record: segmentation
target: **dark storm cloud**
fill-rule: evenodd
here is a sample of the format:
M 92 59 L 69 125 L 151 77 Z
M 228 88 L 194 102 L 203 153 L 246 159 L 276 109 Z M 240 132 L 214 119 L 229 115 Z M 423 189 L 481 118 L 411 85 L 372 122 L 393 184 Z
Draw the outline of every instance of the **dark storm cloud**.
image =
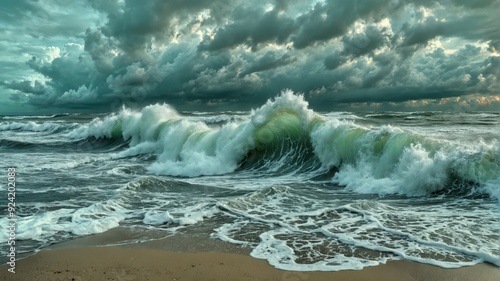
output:
M 81 12 L 81 7 L 82 3 L 76 2 L 73 6 L 59 4 L 66 1 L 51 0 L 2 0 L 2 9 L 0 9 L 0 21 L 4 21 L 8 25 L 15 25 L 19 32 L 15 35 L 27 35 L 41 39 L 46 39 L 52 37 L 64 37 L 66 38 L 77 37 L 81 31 L 86 29 L 81 24 L 82 21 L 86 21 L 94 19 L 92 16 Z
M 239 76 L 242 77 L 254 73 L 274 69 L 294 62 L 294 58 L 287 54 L 282 55 L 278 57 L 276 53 L 270 51 L 265 54 L 260 58 L 253 64 L 251 64 L 241 72 Z
M 243 44 L 250 46 L 255 50 L 260 43 L 273 42 L 280 44 L 284 43 L 294 29 L 294 20 L 288 17 L 276 9 L 266 12 L 260 7 L 245 7 L 243 8 L 238 8 L 234 11 L 233 16 L 234 23 L 230 24 L 218 29 L 216 34 L 213 40 L 207 39 L 199 45 L 202 50 L 214 51 L 226 48 L 231 48 Z
M 20 1 L 8 0 L 0 13 L 3 18 L 0 23 L 5 29 L 0 31 L 0 45 L 8 51 L 3 56 L 0 99 L 26 103 L 42 107 L 78 108 L 91 107 L 97 110 L 113 110 L 120 104 L 135 106 L 161 101 L 182 105 L 230 104 L 236 107 L 256 106 L 285 88 L 304 92 L 313 106 L 328 107 L 335 103 L 368 102 L 403 102 L 411 100 L 457 97 L 471 93 L 498 94 L 500 71 L 499 52 L 500 32 L 498 28 L 499 0 L 467 1 L 463 0 L 423 1 L 386 0 L 274 1 L 144 0 L 66 2 L 67 6 L 58 6 L 58 0 Z M 18 71 L 4 71 L 16 66 Z
M 35 81 L 33 86 L 31 82 L 32 81 L 23 81 L 19 82 L 14 82 L 6 84 L 4 86 L 10 89 L 18 91 L 29 94 L 40 95 L 45 93 L 46 92 L 45 88 L 39 81 Z
M 406 37 L 404 45 L 425 44 L 430 40 L 435 38 L 438 36 L 451 37 L 455 36 L 465 38 L 463 39 L 479 40 L 483 39 L 490 40 L 496 40 L 500 39 L 500 31 L 498 28 L 498 19 L 492 17 L 494 16 L 483 15 L 473 15 L 464 17 L 450 21 L 443 22 L 435 18 L 428 18 L 425 22 L 412 26 L 406 27 Z
M 92 79 L 95 73 L 91 64 L 87 61 L 83 61 L 76 57 L 71 55 L 69 56 L 64 56 L 56 58 L 49 64 L 34 57 L 27 63 L 32 69 L 50 79 L 47 85 L 54 88 L 59 92 L 63 93 L 72 89 L 77 89 L 88 81 Z
M 117 40 L 121 49 L 130 54 L 141 53 L 147 48 L 153 38 L 160 41 L 170 36 L 175 35 L 171 28 L 171 22 L 175 19 L 180 20 L 192 13 L 196 13 L 201 9 L 209 7 L 211 1 L 207 0 L 157 1 L 130 1 L 124 1 L 124 4 L 113 9 L 107 7 L 103 11 L 108 12 L 108 22 L 102 29 L 102 33 L 107 36 Z M 95 4 L 95 0 L 91 2 L 97 7 L 101 8 L 104 6 Z
M 385 46 L 387 47 L 391 47 L 393 35 L 389 34 L 386 27 L 379 27 L 372 25 L 367 25 L 362 32 L 356 34 L 344 35 L 341 40 L 343 47 L 343 51 L 338 51 L 326 57 L 324 62 L 327 69 L 335 69 L 348 61 L 364 55 L 374 57 L 373 52 Z
M 113 59 L 113 55 L 114 45 L 109 38 L 105 37 L 100 31 L 96 30 L 87 29 L 85 34 L 84 49 L 91 57 L 95 64 L 95 66 L 99 72 L 105 74 L 109 74 L 113 72 L 114 67 L 112 57 Z
M 327 1 L 324 3 L 318 3 L 308 12 L 298 17 L 297 22 L 298 29 L 293 39 L 294 47 L 299 49 L 304 48 L 318 42 L 325 42 L 333 38 L 343 35 L 356 20 L 366 18 L 367 16 L 374 15 L 381 11 L 388 1 L 376 0 L 377 1 L 369 0 L 345 1 L 338 0 L 334 1 Z

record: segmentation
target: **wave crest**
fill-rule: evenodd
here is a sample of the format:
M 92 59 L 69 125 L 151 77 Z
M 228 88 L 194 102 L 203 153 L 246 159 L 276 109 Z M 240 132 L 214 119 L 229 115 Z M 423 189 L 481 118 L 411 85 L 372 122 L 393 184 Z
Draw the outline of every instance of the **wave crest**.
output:
M 171 106 L 158 104 L 145 107 L 140 113 L 125 109 L 118 114 L 95 120 L 69 133 L 72 138 L 122 138 L 129 142 L 129 148 L 119 153 L 117 157 L 127 157 L 142 154 L 155 154 L 158 160 L 148 168 L 153 174 L 191 177 L 205 175 L 218 175 L 244 170 L 256 170 L 267 174 L 307 173 L 312 178 L 332 169 L 336 171 L 332 181 L 359 193 L 398 194 L 419 196 L 442 191 L 459 184 L 471 189 L 478 186 L 498 186 L 487 190 L 491 193 L 496 193 L 500 182 L 500 143 L 462 144 L 458 145 L 426 137 L 397 127 L 383 126 L 375 129 L 361 126 L 351 121 L 343 121 L 333 117 L 322 116 L 309 109 L 304 97 L 287 90 L 257 109 L 253 110 L 248 117 L 215 126 L 180 115 Z

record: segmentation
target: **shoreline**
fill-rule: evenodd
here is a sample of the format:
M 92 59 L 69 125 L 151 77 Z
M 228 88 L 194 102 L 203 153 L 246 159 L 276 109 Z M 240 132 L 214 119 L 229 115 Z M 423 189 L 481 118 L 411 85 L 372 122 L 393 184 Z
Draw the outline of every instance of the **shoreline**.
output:
M 122 281 L 197 280 L 280 280 L 284 281 L 341 280 L 351 281 L 376 280 L 398 281 L 469 280 L 493 281 L 500 280 L 500 268 L 487 263 L 455 269 L 447 269 L 431 265 L 408 261 L 390 261 L 385 264 L 365 268 L 361 270 L 329 271 L 286 271 L 274 268 L 265 260 L 250 257 L 251 249 L 211 238 L 204 229 L 194 228 L 185 228 L 176 233 L 168 236 L 169 232 L 138 228 L 119 227 L 100 234 L 82 237 L 50 246 L 33 255 L 16 261 L 16 274 L 10 273 L 7 264 L 0 265 L 0 280 L 59 280 L 63 281 L 110 280 Z
M 0 280 L 70 280 L 74 281 L 93 280 L 143 281 L 170 280 L 279 280 L 287 281 L 314 280 L 322 281 L 331 280 L 361 281 L 365 280 L 410 281 L 424 280 L 429 281 L 436 280 L 468 280 L 495 281 L 500 279 L 500 268 L 486 263 L 455 269 L 446 269 L 430 265 L 407 261 L 391 261 L 386 264 L 365 268 L 361 270 L 349 270 L 333 272 L 296 272 L 280 270 L 269 265 L 267 261 L 253 258 L 245 254 L 213 252 L 171 252 L 163 250 L 110 246 L 84 247 L 43 250 L 34 255 L 16 262 L 16 273 L 9 273 L 7 264 L 0 266 Z

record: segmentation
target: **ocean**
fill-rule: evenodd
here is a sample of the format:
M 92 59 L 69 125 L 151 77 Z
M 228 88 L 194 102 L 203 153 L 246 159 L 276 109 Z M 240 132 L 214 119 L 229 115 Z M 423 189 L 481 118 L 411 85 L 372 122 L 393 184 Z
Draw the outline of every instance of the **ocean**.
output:
M 500 267 L 500 112 L 314 112 L 301 95 L 285 92 L 252 111 L 198 112 L 180 112 L 166 104 L 151 105 L 139 110 L 124 109 L 114 114 L 63 114 L 47 116 L 0 116 L 0 162 L 2 199 L 0 225 L 8 226 L 7 176 L 9 167 L 17 170 L 15 198 L 16 244 L 18 253 L 33 253 L 54 244 L 120 227 L 138 227 L 163 232 L 168 236 L 187 228 L 204 228 L 212 238 L 248 247 L 253 257 L 266 260 L 276 268 L 301 271 L 314 270 L 335 271 L 373 266 L 392 260 L 407 260 L 453 268 L 487 262 Z M 7 257 L 9 233 L 6 228 L 0 234 L 0 256 Z

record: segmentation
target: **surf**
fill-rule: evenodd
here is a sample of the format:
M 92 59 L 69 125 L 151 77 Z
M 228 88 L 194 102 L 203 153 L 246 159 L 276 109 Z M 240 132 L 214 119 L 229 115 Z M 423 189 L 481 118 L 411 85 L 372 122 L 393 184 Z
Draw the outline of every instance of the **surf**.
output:
M 168 104 L 158 104 L 147 106 L 141 112 L 124 109 L 119 113 L 96 119 L 69 132 L 68 136 L 75 139 L 121 139 L 127 142 L 129 147 L 119 153 L 117 157 L 130 157 L 143 154 L 154 154 L 157 161 L 147 169 L 153 174 L 186 177 L 229 174 L 244 170 L 257 170 L 271 173 L 296 173 L 317 171 L 310 176 L 315 177 L 332 170 L 336 171 L 330 180 L 357 193 L 398 194 L 413 196 L 427 195 L 461 185 L 472 190 L 479 186 L 482 191 L 496 194 L 500 185 L 500 142 L 483 142 L 458 144 L 432 138 L 398 127 L 388 125 L 372 128 L 362 126 L 353 121 L 324 116 L 310 109 L 303 96 L 287 90 L 260 107 L 251 111 L 247 117 L 240 120 L 228 120 L 222 124 L 208 124 L 199 119 L 194 120 L 180 114 Z

